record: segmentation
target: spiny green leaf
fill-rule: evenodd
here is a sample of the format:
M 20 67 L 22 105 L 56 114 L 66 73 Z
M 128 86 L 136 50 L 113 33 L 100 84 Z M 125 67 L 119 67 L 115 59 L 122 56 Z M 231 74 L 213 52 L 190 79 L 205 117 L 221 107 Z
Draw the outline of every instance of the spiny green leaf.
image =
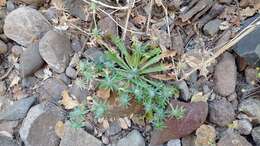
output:
M 150 59 L 145 63 L 144 64 L 140 69 L 141 71 L 154 64 L 159 62 L 161 58 L 161 56 L 159 55 L 158 55 L 154 56 L 154 57 Z
M 95 118 L 102 118 L 105 114 L 108 108 L 105 102 L 95 100 L 91 110 L 95 115 Z
M 165 71 L 171 69 L 171 66 L 170 65 L 162 64 L 157 64 L 159 65 L 152 66 L 145 69 L 141 71 L 141 74 L 145 74 L 157 72 Z
M 143 57 L 141 61 L 140 60 L 140 64 L 143 64 L 144 63 L 152 57 L 155 56 L 159 55 L 161 53 L 161 49 L 159 48 L 153 48 L 155 49 L 151 49 L 147 52 L 143 54 Z
M 174 108 L 173 106 L 169 112 L 169 116 L 172 118 L 174 118 L 178 119 L 178 120 L 183 118 L 185 114 L 186 110 L 183 106 L 179 106 L 177 104 Z
M 118 56 L 117 54 L 110 51 L 107 51 L 106 53 L 106 57 L 112 61 L 116 63 L 121 67 L 124 69 L 128 70 L 129 69 L 130 69 L 126 63 L 125 63 L 123 59 Z

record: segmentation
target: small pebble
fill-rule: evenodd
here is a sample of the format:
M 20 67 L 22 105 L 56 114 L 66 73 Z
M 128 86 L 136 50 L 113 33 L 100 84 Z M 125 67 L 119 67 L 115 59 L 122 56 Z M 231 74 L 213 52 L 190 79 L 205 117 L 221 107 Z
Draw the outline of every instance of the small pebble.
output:
M 245 119 L 240 119 L 242 120 L 238 120 L 238 124 L 237 128 L 238 132 L 242 135 L 249 135 L 251 132 L 253 127 L 252 126 L 252 125 L 249 120 Z
M 76 79 L 77 75 L 77 71 L 73 68 L 69 66 L 69 67 L 66 68 L 66 72 L 65 72 L 67 76 L 73 79 Z
M 107 137 L 103 135 L 102 138 L 102 142 L 105 144 L 109 144 L 109 140 L 108 137 Z

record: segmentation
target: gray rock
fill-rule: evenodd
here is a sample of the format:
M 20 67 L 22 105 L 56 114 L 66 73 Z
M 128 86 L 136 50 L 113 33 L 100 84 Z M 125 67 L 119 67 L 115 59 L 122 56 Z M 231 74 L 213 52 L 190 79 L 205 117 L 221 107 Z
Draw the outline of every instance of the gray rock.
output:
M 72 67 L 68 66 L 66 69 L 65 74 L 66 72 L 66 75 L 72 79 L 76 79 L 77 75 L 77 71 Z
M 0 54 L 2 54 L 6 52 L 7 52 L 7 46 L 4 42 L 0 40 Z
M 40 38 L 44 33 L 51 29 L 51 25 L 49 23 L 44 17 L 43 15 L 36 10 L 29 7 L 21 7 L 17 9 L 16 9 L 7 15 L 5 21 L 4 28 L 4 32 L 7 37 L 11 39 L 24 46 L 28 46 L 30 44 L 35 40 Z
M 90 95 L 90 93 L 87 89 L 83 88 L 81 88 L 78 86 L 74 84 L 70 87 L 69 91 L 72 96 L 77 97 L 78 100 L 80 101 L 84 101 L 86 97 L 86 96 Z
M 248 67 L 247 69 L 246 67 L 245 74 L 246 80 L 248 84 L 252 85 L 253 83 L 254 85 L 257 79 L 256 76 L 257 76 L 257 72 L 255 68 L 252 68 Z
M 140 133 L 136 130 L 132 130 L 127 136 L 121 139 L 117 142 L 116 146 L 145 146 L 145 142 L 144 139 Z
M 70 127 L 69 123 L 66 123 L 65 126 L 64 135 L 60 143 L 60 146 L 102 146 L 102 142 L 93 136 L 82 129 L 78 128 L 74 128 Z
M 99 62 L 101 58 L 99 57 L 102 57 L 104 55 L 102 51 L 100 49 L 94 48 L 90 48 L 88 49 L 83 53 L 84 57 L 90 60 L 97 62 Z
M 79 52 L 82 48 L 80 40 L 76 37 L 77 38 L 72 38 L 71 46 L 72 50 L 76 51 L 74 52 Z
M 168 141 L 167 146 L 182 146 L 181 143 L 182 142 L 178 139 L 176 139 Z
M 186 136 L 182 138 L 182 146 L 195 146 L 195 142 L 196 136 L 192 134 L 187 136 Z
M 224 98 L 220 98 L 222 99 L 216 99 L 211 102 L 209 102 L 209 121 L 216 124 L 220 126 L 225 126 L 231 122 L 235 119 L 235 113 L 231 103 L 230 103 Z
M 0 112 L 1 112 L 6 109 L 10 106 L 11 106 L 12 101 L 7 97 L 3 96 L 0 96 Z
M 259 146 L 260 144 L 260 126 L 256 127 L 252 130 L 252 135 L 253 139 L 256 144 L 256 146 Z
M 251 132 L 253 127 L 252 126 L 252 125 L 249 120 L 245 119 L 242 119 L 237 121 L 238 123 L 236 124 L 238 124 L 236 128 L 241 135 L 249 135 Z
M 218 19 L 215 19 L 208 22 L 208 23 L 204 25 L 203 30 L 206 35 L 213 36 L 218 33 L 219 29 L 220 24 L 221 26 L 222 21 Z
M 64 82 L 58 79 L 52 78 L 50 78 L 44 81 L 44 86 L 43 86 L 48 95 L 54 99 L 55 99 L 59 100 L 61 97 L 62 92 L 68 88 Z
M 229 131 L 226 131 L 224 136 L 221 138 L 217 144 L 217 146 L 253 146 L 246 140 L 247 139 L 234 132 L 231 130 L 227 130 Z
M 11 139 L 10 137 L 2 136 L 0 134 L 0 146 L 20 146 L 16 141 Z
M 118 34 L 118 29 L 116 24 L 112 21 L 111 22 L 111 18 L 107 17 L 103 17 L 105 18 L 101 18 L 101 20 L 99 20 L 98 25 L 101 30 L 103 35 L 106 36 L 112 35 L 113 36 L 117 36 Z
M 108 136 L 112 136 L 115 135 L 121 131 L 121 128 L 117 122 L 112 122 L 109 127 L 106 131 L 106 135 Z
M 14 102 L 14 104 L 8 107 L 2 112 L 0 112 L 0 121 L 3 120 L 11 121 L 16 120 L 22 119 L 26 116 L 27 112 L 34 102 L 35 102 L 36 98 L 35 96 L 31 96 L 33 97 L 29 97 L 27 98 L 21 99 L 18 101 Z
M 34 87 L 34 85 L 38 83 L 39 80 L 34 76 L 28 76 L 30 77 L 26 77 L 22 79 L 21 84 L 22 88 L 27 88 Z
M 81 0 L 64 0 L 64 4 L 65 8 L 69 11 L 71 15 L 78 17 L 82 20 L 87 21 L 89 16 L 88 11 L 86 11 L 86 10 L 88 6 L 86 3 Z
M 248 98 L 250 99 L 247 99 L 243 101 L 239 104 L 238 109 L 240 112 L 244 113 L 250 117 L 254 118 L 255 120 L 252 122 L 257 123 L 259 124 L 260 122 L 260 100 L 256 99 Z
M 20 68 L 22 76 L 25 77 L 30 75 L 37 71 L 44 63 L 44 62 L 39 53 L 39 47 L 38 42 L 32 43 L 34 44 L 29 45 L 29 47 L 24 50 L 21 56 L 20 61 Z
M 55 24 L 55 22 L 58 18 L 58 14 L 59 14 L 57 9 L 53 7 L 49 7 L 51 8 L 48 8 L 46 12 L 45 11 L 44 15 L 48 21 L 54 22 Z
M 178 88 L 180 89 L 181 93 L 180 99 L 184 100 L 185 101 L 189 101 L 191 99 L 191 95 L 190 94 L 189 89 L 185 81 L 181 81 L 177 83 Z
M 70 40 L 67 38 L 66 38 L 65 34 L 59 33 L 51 30 L 46 33 L 40 41 L 39 44 L 39 50 L 40 54 L 45 62 L 49 65 L 49 67 L 55 71 L 55 72 L 60 73 L 64 72 L 69 62 L 69 56 L 71 52 L 70 44 Z
M 57 122 L 64 119 L 64 114 L 57 108 L 59 107 L 53 108 L 47 107 L 47 106 L 43 104 L 39 104 L 31 108 L 23 122 L 21 127 L 19 131 L 20 136 L 22 140 L 25 144 L 27 146 L 58 146 L 59 144 L 59 138 L 56 134 L 54 129 Z
M 18 125 L 18 121 L 3 121 L 1 122 L 0 123 L 0 131 L 5 131 L 11 134 L 12 136 L 14 134 L 15 130 L 15 129 Z
M 260 30 L 259 26 L 258 28 L 257 26 L 256 30 L 255 30 L 241 39 L 236 45 L 233 50 L 241 57 L 245 59 L 247 63 L 253 66 L 260 66 L 260 40 L 256 38 L 259 38 Z
M 62 81 L 67 85 L 69 85 L 71 83 L 71 79 L 68 77 L 67 77 L 65 73 L 60 73 L 62 74 L 59 74 L 55 77 L 58 79 Z
M 6 2 L 6 7 L 7 11 L 11 12 L 12 11 L 16 9 L 16 7 L 13 0 L 10 0 Z
M 235 92 L 236 83 L 237 79 L 237 73 L 236 69 L 237 69 L 235 62 L 234 56 L 233 55 L 229 53 L 225 53 L 222 57 L 218 64 L 216 66 L 214 74 L 215 84 L 215 91 L 222 96 L 227 96 Z

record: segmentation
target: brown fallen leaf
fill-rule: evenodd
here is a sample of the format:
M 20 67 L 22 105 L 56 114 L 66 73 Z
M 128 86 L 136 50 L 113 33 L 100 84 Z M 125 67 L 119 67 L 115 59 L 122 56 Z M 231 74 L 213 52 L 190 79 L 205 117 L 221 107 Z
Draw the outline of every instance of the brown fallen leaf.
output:
M 140 26 L 145 24 L 146 22 L 146 17 L 141 15 L 139 15 L 133 18 L 133 23 L 139 25 Z
M 108 129 L 110 127 L 109 123 L 107 119 L 103 119 L 102 122 L 103 127 L 104 129 Z
M 73 99 L 69 96 L 69 94 L 67 90 L 64 90 L 62 93 L 62 100 L 60 102 L 63 106 L 64 104 L 64 108 L 67 109 L 72 109 L 79 105 L 78 101 Z
M 58 121 L 55 126 L 55 132 L 58 137 L 61 138 L 64 136 L 64 123 L 62 121 Z
M 110 90 L 109 89 L 105 89 L 99 88 L 97 92 L 97 96 L 105 100 L 107 100 L 110 96 Z
M 128 129 L 128 126 L 127 121 L 124 120 L 126 119 L 120 118 L 118 120 L 119 126 L 123 129 Z

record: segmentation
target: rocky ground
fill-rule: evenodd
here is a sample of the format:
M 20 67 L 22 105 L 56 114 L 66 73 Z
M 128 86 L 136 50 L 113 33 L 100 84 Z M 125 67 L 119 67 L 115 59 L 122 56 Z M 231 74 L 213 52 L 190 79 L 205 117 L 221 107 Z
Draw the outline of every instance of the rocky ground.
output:
M 257 69 L 260 65 L 260 28 L 253 25 L 254 30 L 239 40 L 236 44 L 216 58 L 211 64 L 192 73 L 187 76 L 186 71 L 180 67 L 182 60 L 193 69 L 200 63 L 212 57 L 223 45 L 231 40 L 251 23 L 259 19 L 260 3 L 256 0 L 175 0 L 155 1 L 141 0 L 135 1 L 134 6 L 126 9 L 127 1 L 103 0 L 99 1 L 81 0 L 0 0 L 0 94 L 0 146 L 99 146 L 103 145 L 116 146 L 143 146 L 148 145 L 181 146 L 260 146 L 260 82 L 257 76 Z M 176 68 L 171 72 L 167 72 L 167 77 L 159 77 L 169 83 L 177 85 L 181 93 L 178 101 L 173 100 L 171 105 L 178 104 L 188 109 L 186 117 L 180 120 L 170 119 L 166 121 L 168 127 L 162 130 L 154 129 L 152 125 L 139 117 L 131 116 L 116 118 L 95 119 L 92 112 L 87 111 L 82 115 L 84 124 L 83 128 L 74 128 L 70 122 L 70 113 L 74 107 L 86 101 L 91 104 L 92 98 L 96 91 L 81 87 L 79 81 L 81 77 L 78 67 L 80 59 L 90 59 L 94 60 L 103 53 L 104 47 L 94 37 L 93 29 L 96 23 L 103 38 L 109 35 L 119 35 L 125 38 L 125 43 L 129 44 L 133 36 L 140 40 L 160 46 L 162 50 L 174 50 L 177 54 L 172 60 L 176 61 Z M 203 98 L 205 102 L 189 102 L 198 98 Z M 124 30 L 126 24 L 128 31 Z M 179 80 L 184 76 L 184 80 Z

